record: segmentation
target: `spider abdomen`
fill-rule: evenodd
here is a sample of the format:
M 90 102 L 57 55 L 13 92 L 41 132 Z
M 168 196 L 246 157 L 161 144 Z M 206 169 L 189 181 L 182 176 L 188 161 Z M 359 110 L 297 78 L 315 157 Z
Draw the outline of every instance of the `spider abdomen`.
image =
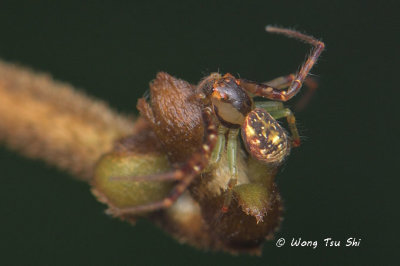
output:
M 242 126 L 242 137 L 248 152 L 255 158 L 260 161 L 267 163 L 281 163 L 290 152 L 290 144 L 286 132 L 279 124 L 269 113 L 262 109 L 257 108 L 248 114 Z

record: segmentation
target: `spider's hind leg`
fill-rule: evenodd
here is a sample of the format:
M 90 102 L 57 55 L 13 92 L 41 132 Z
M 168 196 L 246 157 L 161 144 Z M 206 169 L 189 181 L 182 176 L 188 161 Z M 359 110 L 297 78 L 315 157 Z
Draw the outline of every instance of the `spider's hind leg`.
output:
M 294 115 L 290 109 L 285 107 L 282 103 L 283 102 L 267 101 L 269 102 L 257 102 L 255 103 L 258 108 L 261 108 L 267 111 L 274 119 L 278 119 L 286 117 L 288 124 L 292 137 L 292 147 L 296 147 L 300 146 L 301 140 L 300 142 L 300 138 L 296 124 L 296 120 Z

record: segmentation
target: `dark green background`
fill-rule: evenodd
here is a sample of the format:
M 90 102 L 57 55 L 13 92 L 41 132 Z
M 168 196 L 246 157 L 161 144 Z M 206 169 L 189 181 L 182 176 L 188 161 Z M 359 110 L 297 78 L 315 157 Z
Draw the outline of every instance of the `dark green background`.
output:
M 398 77 L 399 22 L 395 7 L 384 0 L 374 6 L 365 1 L 225 1 L 205 1 L 174 3 L 167 1 L 151 1 L 144 3 L 73 4 L 69 1 L 13 3 L 0 2 L 0 57 L 8 61 L 17 62 L 52 74 L 56 79 L 69 82 L 89 94 L 108 101 L 117 110 L 128 113 L 135 112 L 136 99 L 142 96 L 157 72 L 162 70 L 194 83 L 211 71 L 230 72 L 249 79 L 263 81 L 295 71 L 303 61 L 310 48 L 300 42 L 264 32 L 264 25 L 271 24 L 294 27 L 326 41 L 327 49 L 312 72 L 320 77 L 320 88 L 306 110 L 297 115 L 304 142 L 302 147 L 294 151 L 279 178 L 279 184 L 285 203 L 285 219 L 277 236 L 290 241 L 292 237 L 320 241 L 317 249 L 293 247 L 276 248 L 274 241 L 265 243 L 263 257 L 233 256 L 221 253 L 205 252 L 178 243 L 150 223 L 142 221 L 134 227 L 102 214 L 105 207 L 93 198 L 86 183 L 75 181 L 67 174 L 47 166 L 42 162 L 27 160 L 1 147 L 0 154 L 1 179 L 0 184 L 0 264 L 70 265 L 74 264 L 187 265 L 235 265 L 330 264 L 343 265 L 388 264 L 399 247 L 396 241 L 398 202 L 399 173 L 394 171 L 394 165 L 399 163 L 398 122 Z M 322 246 L 325 236 L 344 242 L 348 237 L 362 238 L 361 247 L 326 248 Z

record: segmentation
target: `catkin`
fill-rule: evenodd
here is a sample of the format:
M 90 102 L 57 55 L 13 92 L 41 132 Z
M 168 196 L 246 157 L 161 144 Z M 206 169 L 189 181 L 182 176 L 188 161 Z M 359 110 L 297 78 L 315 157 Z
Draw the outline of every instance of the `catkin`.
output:
M 104 102 L 91 98 L 76 90 L 70 85 L 53 80 L 48 74 L 36 73 L 31 70 L 12 64 L 0 61 L 0 143 L 28 157 L 41 159 L 52 165 L 68 171 L 80 179 L 88 181 L 91 177 L 94 165 L 101 155 L 111 150 L 114 141 L 133 132 L 133 120 L 123 116 L 110 109 Z

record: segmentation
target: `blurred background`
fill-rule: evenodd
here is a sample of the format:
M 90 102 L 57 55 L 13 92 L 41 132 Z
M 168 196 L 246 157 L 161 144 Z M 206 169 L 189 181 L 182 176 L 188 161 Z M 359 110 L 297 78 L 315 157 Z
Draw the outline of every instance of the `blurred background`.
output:
M 70 83 L 88 94 L 104 100 L 120 112 L 137 114 L 135 103 L 145 92 L 158 71 L 164 71 L 193 83 L 213 71 L 228 72 L 251 80 L 264 81 L 296 71 L 309 52 L 310 47 L 298 41 L 263 32 L 265 25 L 270 24 L 294 28 L 323 40 L 328 47 L 312 71 L 320 80 L 320 87 L 305 110 L 296 114 L 304 144 L 292 153 L 278 180 L 285 206 L 284 222 L 274 241 L 265 242 L 262 257 L 234 256 L 218 252 L 204 252 L 178 243 L 148 221 L 140 221 L 135 227 L 104 215 L 105 206 L 94 200 L 87 184 L 74 180 L 70 176 L 39 161 L 28 160 L 0 146 L 0 261 L 6 265 L 18 264 L 63 265 L 79 264 L 112 265 L 188 265 L 245 265 L 320 264 L 344 265 L 390 264 L 398 247 L 397 196 L 399 172 L 394 169 L 400 158 L 398 153 L 399 119 L 393 115 L 397 112 L 398 82 L 393 82 L 398 73 L 399 24 L 397 11 L 390 1 L 381 1 L 379 5 L 366 2 L 346 1 L 201 1 L 190 2 L 150 1 L 143 3 L 118 4 L 110 1 L 102 4 L 86 3 L 75 4 L 70 1 L 0 1 L 0 58 L 49 73 L 56 79 Z M 288 242 L 293 238 L 318 241 L 319 247 L 275 247 L 275 241 L 282 237 Z M 349 237 L 361 239 L 361 247 L 343 247 Z M 342 247 L 324 247 L 324 238 L 342 241 Z

